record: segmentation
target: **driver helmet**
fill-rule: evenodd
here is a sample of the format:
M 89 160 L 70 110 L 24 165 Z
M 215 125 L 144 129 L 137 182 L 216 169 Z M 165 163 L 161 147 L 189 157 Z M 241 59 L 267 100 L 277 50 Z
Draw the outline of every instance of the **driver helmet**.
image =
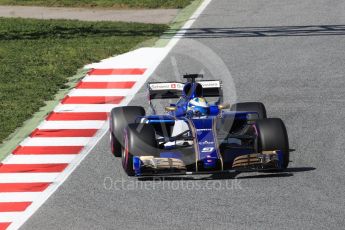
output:
M 208 108 L 209 106 L 206 100 L 202 97 L 196 97 L 192 99 L 188 102 L 187 109 L 187 113 L 190 112 L 191 112 L 195 115 L 204 116 L 208 114 Z

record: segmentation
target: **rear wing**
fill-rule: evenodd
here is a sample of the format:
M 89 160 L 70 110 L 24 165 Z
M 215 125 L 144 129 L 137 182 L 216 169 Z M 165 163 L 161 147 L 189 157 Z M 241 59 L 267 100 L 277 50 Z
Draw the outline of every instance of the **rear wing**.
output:
M 150 82 L 152 83 L 148 83 L 149 97 L 150 100 L 155 99 L 171 99 L 178 98 L 182 97 L 184 84 L 180 82 Z M 201 84 L 203 88 L 203 96 L 206 97 L 218 97 L 222 98 L 223 94 L 222 93 L 222 82 L 218 80 L 206 80 L 204 81 L 198 81 L 197 83 Z

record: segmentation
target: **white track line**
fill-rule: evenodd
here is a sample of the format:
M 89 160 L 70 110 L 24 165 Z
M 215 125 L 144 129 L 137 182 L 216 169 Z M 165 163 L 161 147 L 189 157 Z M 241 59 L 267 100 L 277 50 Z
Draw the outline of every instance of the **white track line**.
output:
M 22 217 L 23 217 L 25 213 L 23 212 L 0 212 L 0 222 L 13 222 L 19 220 L 17 219 L 22 219 Z M 16 229 L 18 228 L 14 228 L 10 225 L 11 226 L 7 229 Z
M 144 68 L 148 70 L 150 68 L 154 65 L 162 61 L 161 54 L 162 50 L 164 50 L 167 48 L 157 48 L 145 47 L 147 48 L 142 48 L 129 52 L 124 55 L 120 55 L 109 58 L 103 60 L 98 63 L 93 63 L 84 67 L 88 69 L 92 68 L 97 69 L 106 69 L 111 68 L 109 69 L 120 68 Z M 148 76 L 147 70 L 144 75 Z M 130 59 L 127 58 L 130 56 Z M 140 76 L 143 77 L 143 75 Z
M 57 177 L 62 173 L 60 172 L 56 173 L 0 173 L 0 183 L 26 183 L 45 182 L 54 182 Z
M 24 146 L 85 146 L 92 139 L 89 137 L 53 137 L 55 138 L 48 137 L 40 138 L 38 137 L 32 138 L 28 137 L 19 145 Z
M 127 89 L 74 89 L 67 95 L 72 96 L 125 96 L 129 94 L 131 90 Z
M 187 31 L 194 23 L 197 19 L 207 7 L 211 2 L 213 0 L 204 0 L 202 4 L 200 6 L 194 13 L 190 18 L 184 25 L 176 34 L 171 40 L 168 45 L 169 49 L 171 50 L 179 41 L 184 35 Z
M 82 79 L 82 82 L 122 82 L 135 81 L 135 82 L 143 78 L 142 75 L 96 75 L 98 76 L 92 75 L 87 75 L 86 77 Z
M 40 129 L 100 129 L 103 125 L 105 121 L 101 121 L 89 120 L 91 121 L 85 120 L 81 120 L 83 121 L 45 121 L 41 123 L 38 127 Z
M 51 155 L 12 155 L 8 157 L 9 158 L 2 162 L 5 164 L 44 164 L 51 163 L 49 164 L 58 163 L 70 163 L 77 156 L 72 154 L 60 155 L 55 154 Z
M 5 193 L 0 193 L 0 202 L 28 202 L 33 201 L 41 196 L 41 192 L 7 192 Z M 0 214 L 1 216 L 1 212 Z
M 112 108 L 113 108 L 119 105 L 105 104 L 96 104 L 98 105 L 92 104 L 68 104 L 70 105 L 63 104 L 65 105 L 61 104 L 54 109 L 54 112 L 110 112 Z

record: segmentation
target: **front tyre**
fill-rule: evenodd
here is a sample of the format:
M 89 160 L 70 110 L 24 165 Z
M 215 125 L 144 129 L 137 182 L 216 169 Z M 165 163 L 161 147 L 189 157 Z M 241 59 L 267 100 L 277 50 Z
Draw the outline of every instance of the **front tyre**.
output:
M 123 168 L 128 176 L 134 176 L 135 174 L 133 167 L 133 156 L 158 156 L 157 142 L 155 138 L 155 131 L 152 125 L 146 124 L 129 124 L 124 130 L 124 145 L 122 149 L 122 162 Z
M 111 151 L 115 157 L 121 157 L 121 150 L 124 143 L 122 143 L 123 139 L 123 131 L 126 126 L 130 123 L 134 123 L 137 117 L 144 116 L 145 116 L 145 111 L 143 107 L 137 106 L 125 106 L 121 107 L 117 107 L 112 109 L 110 116 L 109 124 L 110 130 L 110 143 Z
M 282 120 L 278 118 L 267 118 L 269 119 L 256 120 L 255 126 L 258 136 L 258 152 L 267 151 L 281 150 L 283 154 L 283 161 L 282 168 L 287 168 L 289 163 L 289 144 L 287 131 L 285 126 Z

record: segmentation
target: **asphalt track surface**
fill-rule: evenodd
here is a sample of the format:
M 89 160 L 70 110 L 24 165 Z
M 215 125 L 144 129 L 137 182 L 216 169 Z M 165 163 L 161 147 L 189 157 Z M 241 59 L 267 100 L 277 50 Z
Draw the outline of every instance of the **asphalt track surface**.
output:
M 108 136 L 105 136 L 69 178 L 33 216 L 23 225 L 22 229 L 278 229 L 344 229 L 345 203 L 344 195 L 345 129 L 344 116 L 345 86 L 345 2 L 341 0 L 307 0 L 303 1 L 233 0 L 214 0 L 203 13 L 186 35 L 208 47 L 221 58 L 230 71 L 235 84 L 238 101 L 260 101 L 265 102 L 270 117 L 280 117 L 285 121 L 290 139 L 290 148 L 296 150 L 291 153 L 291 161 L 288 171 L 279 174 L 259 173 L 249 173 L 237 175 L 235 180 L 228 176 L 217 178 L 198 177 L 194 180 L 179 180 L 175 178 L 161 182 L 143 181 L 136 190 L 131 187 L 137 179 L 128 178 L 122 170 L 120 160 L 112 157 L 109 151 Z M 183 43 L 190 41 L 184 37 L 157 70 L 155 75 L 161 80 L 175 79 L 176 69 L 181 73 L 188 72 L 211 71 L 196 61 L 183 55 L 184 50 Z M 148 104 L 139 95 L 132 104 Z M 109 177 L 113 182 L 124 180 L 123 185 L 116 183 L 116 187 L 109 182 Z M 213 190 L 206 186 L 214 186 Z M 176 59 L 177 65 L 173 64 Z

